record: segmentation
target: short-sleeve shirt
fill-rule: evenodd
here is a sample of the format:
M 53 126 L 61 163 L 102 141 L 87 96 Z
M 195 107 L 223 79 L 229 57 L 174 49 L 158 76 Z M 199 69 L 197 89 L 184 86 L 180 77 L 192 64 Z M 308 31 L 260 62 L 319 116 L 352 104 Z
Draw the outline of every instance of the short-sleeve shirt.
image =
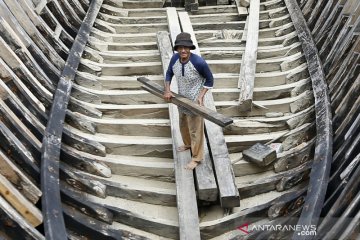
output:
M 180 62 L 180 55 L 177 53 L 172 56 L 170 61 L 168 69 L 166 75 L 165 81 L 171 82 L 173 76 L 175 76 L 177 80 L 178 84 L 178 90 L 180 94 L 191 100 L 195 102 L 197 99 L 202 88 L 206 88 L 211 89 L 213 86 L 213 76 L 209 67 L 205 60 L 201 57 L 195 54 L 191 53 L 189 60 L 187 62 L 183 63 Z M 191 112 L 179 106 L 179 111 L 180 111 L 186 114 L 193 115 Z

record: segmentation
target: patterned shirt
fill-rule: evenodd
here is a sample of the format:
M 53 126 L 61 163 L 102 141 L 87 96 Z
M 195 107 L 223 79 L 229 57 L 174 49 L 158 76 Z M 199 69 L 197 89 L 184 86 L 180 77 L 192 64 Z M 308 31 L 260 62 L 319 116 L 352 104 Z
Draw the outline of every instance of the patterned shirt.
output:
M 190 57 L 188 62 L 184 63 L 180 63 L 180 55 L 176 52 L 172 57 L 170 61 L 168 69 L 166 73 L 165 81 L 170 82 L 175 74 L 178 84 L 179 95 L 180 94 L 189 99 L 195 102 L 197 99 L 202 88 L 206 88 L 211 89 L 213 86 L 213 76 L 209 67 L 205 60 L 201 57 L 195 54 L 191 53 Z M 179 106 L 179 111 L 191 115 L 195 115 L 187 110 Z

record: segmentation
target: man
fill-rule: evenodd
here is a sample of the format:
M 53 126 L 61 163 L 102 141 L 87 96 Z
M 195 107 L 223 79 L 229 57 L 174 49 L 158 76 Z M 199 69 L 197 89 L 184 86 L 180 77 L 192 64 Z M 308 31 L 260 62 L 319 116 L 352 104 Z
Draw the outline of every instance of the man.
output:
M 177 80 L 179 93 L 185 97 L 203 106 L 204 100 L 204 96 L 208 90 L 213 87 L 213 76 L 206 61 L 201 57 L 189 51 L 196 48 L 193 44 L 190 34 L 185 32 L 182 32 L 176 37 L 174 50 L 178 52 L 173 55 L 170 61 L 166 75 L 165 82 L 165 86 L 164 99 L 169 102 L 172 96 L 173 96 L 170 91 L 170 86 L 172 77 L 175 76 Z M 184 144 L 176 149 L 179 151 L 183 151 L 191 149 L 192 157 L 191 161 L 187 164 L 186 169 L 192 170 L 203 160 L 204 154 L 204 119 L 200 116 L 194 114 L 186 109 L 179 107 L 179 118 L 180 130 Z

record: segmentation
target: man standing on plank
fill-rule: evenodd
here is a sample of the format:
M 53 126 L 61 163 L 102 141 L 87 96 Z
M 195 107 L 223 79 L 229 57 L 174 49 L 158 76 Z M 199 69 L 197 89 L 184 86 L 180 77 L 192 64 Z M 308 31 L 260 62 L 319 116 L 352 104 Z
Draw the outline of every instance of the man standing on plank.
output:
M 170 89 L 171 79 L 175 75 L 178 85 L 179 94 L 203 106 L 204 96 L 208 90 L 213 87 L 213 76 L 207 62 L 201 57 L 189 51 L 196 48 L 193 44 L 190 34 L 185 32 L 183 32 L 176 36 L 174 50 L 178 52 L 174 54 L 171 59 L 166 73 L 165 84 L 164 99 L 169 102 L 172 96 Z M 179 118 L 180 130 L 184 144 L 176 149 L 179 151 L 184 151 L 191 148 L 192 157 L 191 161 L 187 164 L 186 169 L 192 170 L 203 160 L 204 154 L 204 121 L 203 117 L 196 115 L 185 108 L 179 107 Z

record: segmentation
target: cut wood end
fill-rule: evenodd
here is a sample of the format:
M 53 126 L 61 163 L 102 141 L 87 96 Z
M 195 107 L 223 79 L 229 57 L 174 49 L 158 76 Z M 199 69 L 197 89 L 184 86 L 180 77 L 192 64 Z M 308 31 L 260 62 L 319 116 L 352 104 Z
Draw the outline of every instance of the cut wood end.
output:
M 138 81 L 142 83 L 146 83 L 146 82 L 150 81 L 150 80 L 144 77 L 138 77 L 137 80 Z
M 245 160 L 256 164 L 261 167 L 265 167 L 269 165 L 274 161 L 277 159 L 276 150 L 266 145 L 259 143 L 257 143 L 251 147 L 247 149 L 246 149 L 242 152 Z
M 250 5 L 250 0 L 240 0 L 240 5 L 244 7 L 249 7 Z
M 237 195 L 233 196 L 231 196 L 221 197 L 220 201 L 221 203 L 221 207 L 223 208 L 227 208 L 240 207 L 240 197 L 238 193 Z
M 251 99 L 245 99 L 247 100 L 240 101 L 239 104 L 239 111 L 243 112 L 247 112 L 245 111 L 250 112 L 252 109 L 252 103 L 253 103 Z

